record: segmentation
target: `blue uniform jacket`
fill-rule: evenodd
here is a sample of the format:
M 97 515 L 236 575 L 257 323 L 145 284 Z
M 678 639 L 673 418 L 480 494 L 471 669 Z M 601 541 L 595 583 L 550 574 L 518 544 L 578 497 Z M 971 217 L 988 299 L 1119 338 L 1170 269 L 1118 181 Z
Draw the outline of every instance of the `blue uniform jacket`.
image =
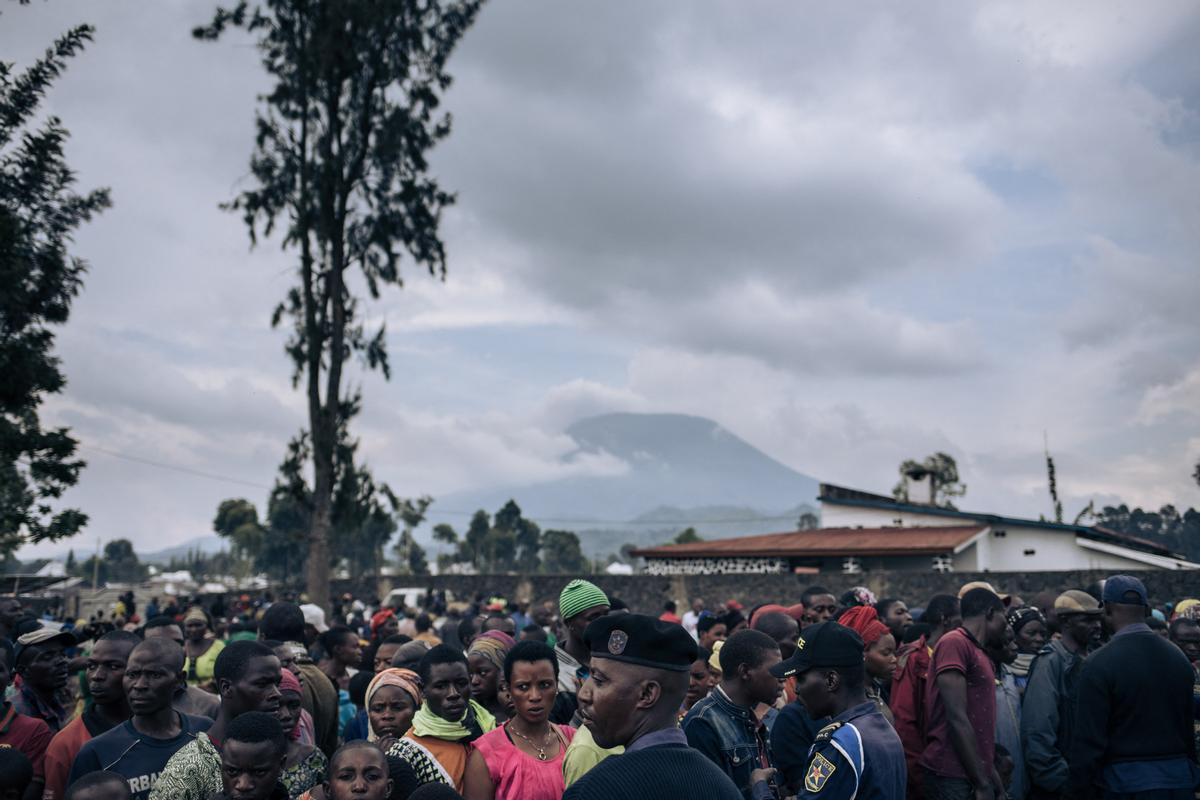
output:
M 905 797 L 907 776 L 903 747 L 897 734 L 871 700 L 845 711 L 819 733 L 813 745 L 799 798 L 820 798 L 824 800 L 893 800 Z

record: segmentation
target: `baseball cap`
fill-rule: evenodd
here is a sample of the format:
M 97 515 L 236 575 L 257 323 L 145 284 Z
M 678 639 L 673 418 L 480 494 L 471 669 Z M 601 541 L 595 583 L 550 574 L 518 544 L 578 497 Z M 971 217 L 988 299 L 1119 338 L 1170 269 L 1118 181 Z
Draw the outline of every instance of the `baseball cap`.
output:
M 1104 584 L 1102 595 L 1102 602 L 1108 603 L 1138 605 L 1149 606 L 1147 591 L 1142 581 L 1132 576 L 1126 575 L 1117 575 L 1107 579 Z
M 71 647 L 78 643 L 74 633 L 50 628 L 41 628 L 24 634 L 17 638 L 14 648 L 14 665 L 19 662 L 24 651 L 30 647 L 51 642 L 60 642 L 65 647 Z
M 320 634 L 330 630 L 325 620 L 325 612 L 318 606 L 314 604 L 304 604 L 299 607 L 303 614 L 305 623 L 313 626 Z
M 1054 604 L 1054 609 L 1057 615 L 1080 613 L 1090 615 L 1098 615 L 1102 613 L 1098 602 L 1092 596 L 1081 590 L 1068 590 L 1057 597 Z
M 833 621 L 826 621 L 805 628 L 796 643 L 796 650 L 792 657 L 771 668 L 770 673 L 777 678 L 785 678 L 802 673 L 814 667 L 848 667 L 862 665 L 864 661 L 864 641 L 854 630 Z

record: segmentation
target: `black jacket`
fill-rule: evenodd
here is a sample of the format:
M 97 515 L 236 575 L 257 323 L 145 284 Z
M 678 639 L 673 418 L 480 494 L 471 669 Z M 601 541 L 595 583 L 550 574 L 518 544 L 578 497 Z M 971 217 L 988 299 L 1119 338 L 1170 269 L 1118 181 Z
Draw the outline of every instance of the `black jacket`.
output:
M 1142 625 L 1122 630 L 1107 644 L 1085 661 L 1080 677 L 1073 739 L 1070 754 L 1070 788 L 1075 796 L 1087 796 L 1106 766 L 1116 763 L 1154 761 L 1185 757 L 1194 762 L 1196 757 L 1193 729 L 1193 668 L 1179 648 Z

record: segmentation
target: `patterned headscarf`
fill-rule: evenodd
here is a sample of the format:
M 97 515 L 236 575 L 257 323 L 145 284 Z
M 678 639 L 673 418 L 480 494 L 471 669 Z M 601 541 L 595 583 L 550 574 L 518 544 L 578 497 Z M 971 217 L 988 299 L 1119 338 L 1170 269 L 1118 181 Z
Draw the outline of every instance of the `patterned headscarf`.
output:
M 381 688 L 385 686 L 396 686 L 405 691 L 413 700 L 414 708 L 419 708 L 423 701 L 419 676 L 410 670 L 398 668 L 388 668 L 376 674 L 369 684 L 366 692 L 364 706 L 369 708 L 373 695 Z M 372 742 L 377 741 L 377 737 L 368 721 L 368 740 Z
M 846 591 L 840 598 L 842 605 L 846 607 L 869 606 L 874 606 L 877 601 L 875 594 L 869 588 L 862 586 L 855 586 Z
M 1200 620 L 1200 600 L 1194 599 L 1185 599 L 1175 605 L 1172 616 L 1172 620 L 1180 618 L 1184 618 L 1196 620 Z
M 1032 622 L 1036 621 L 1040 622 L 1044 625 L 1046 621 L 1044 616 L 1038 608 L 1029 606 L 1024 606 L 1015 609 L 1011 609 L 1007 612 L 1006 617 L 1008 624 L 1012 627 L 1014 635 L 1018 633 L 1022 627 Z
M 186 625 L 187 621 L 198 620 L 204 623 L 207 627 L 209 623 L 208 617 L 204 611 L 200 607 L 193 606 L 188 610 L 184 616 L 183 621 Z
M 516 644 L 515 640 L 507 634 L 501 631 L 488 631 L 476 638 L 467 651 L 467 655 L 478 655 L 494 665 L 498 671 L 503 671 L 505 659 L 508 653 Z
M 851 608 L 842 614 L 837 622 L 856 631 L 862 638 L 865 646 L 869 647 L 884 636 L 890 633 L 890 629 L 879 620 L 878 614 L 872 605 Z

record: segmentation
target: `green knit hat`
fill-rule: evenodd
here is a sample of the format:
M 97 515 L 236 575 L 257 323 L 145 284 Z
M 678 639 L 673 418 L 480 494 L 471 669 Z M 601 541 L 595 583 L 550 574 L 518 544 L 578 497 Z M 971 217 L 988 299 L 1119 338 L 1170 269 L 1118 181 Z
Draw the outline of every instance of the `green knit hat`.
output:
M 594 584 L 588 581 L 580 579 L 575 579 L 568 583 L 560 593 L 559 608 L 561 618 L 565 621 L 588 609 L 598 606 L 609 606 L 610 602 L 604 592 Z

